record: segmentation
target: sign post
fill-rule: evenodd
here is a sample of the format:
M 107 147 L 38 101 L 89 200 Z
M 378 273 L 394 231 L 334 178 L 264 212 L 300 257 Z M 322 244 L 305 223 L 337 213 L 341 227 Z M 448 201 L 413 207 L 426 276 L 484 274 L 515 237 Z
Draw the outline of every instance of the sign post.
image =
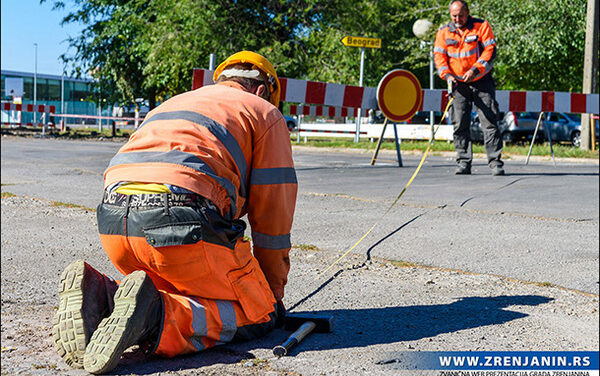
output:
M 352 36 L 346 36 L 340 40 L 345 46 L 354 47 L 361 47 L 360 64 L 360 69 L 359 86 L 362 87 L 363 85 L 364 66 L 365 48 L 381 48 L 381 38 L 358 37 Z M 358 143 L 360 139 L 361 112 L 362 112 L 360 107 L 357 112 L 356 123 L 356 131 L 355 133 L 354 142 Z
M 371 165 L 375 164 L 378 152 L 389 120 L 394 121 L 394 129 L 396 148 L 399 168 L 403 166 L 400 151 L 398 136 L 396 127 L 398 122 L 402 122 L 410 119 L 418 111 L 422 104 L 424 95 L 420 84 L 417 78 L 411 72 L 400 69 L 388 72 L 381 80 L 377 88 L 377 100 L 379 108 L 386 117 L 379 140 L 371 161 Z

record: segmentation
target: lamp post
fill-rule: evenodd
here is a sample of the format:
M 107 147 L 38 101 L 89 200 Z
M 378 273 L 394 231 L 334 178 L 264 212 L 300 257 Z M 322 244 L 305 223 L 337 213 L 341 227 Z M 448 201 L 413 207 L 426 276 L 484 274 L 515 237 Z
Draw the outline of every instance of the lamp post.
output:
M 356 123 L 356 129 L 355 133 L 354 142 L 357 143 L 360 141 L 360 136 L 361 116 L 362 116 L 361 112 L 361 108 L 358 108 L 357 112 Z M 364 66 L 365 48 L 363 47 L 362 46 L 361 51 L 360 69 L 359 82 L 359 86 L 362 87 L 363 85 Z
M 34 127 L 37 122 L 36 110 L 37 100 L 37 54 L 38 44 L 34 42 L 34 73 L 33 94 L 33 102 L 34 106 L 33 119 Z
M 423 40 L 432 26 L 432 24 L 429 20 L 425 19 L 419 19 L 414 23 L 412 28 L 414 35 L 421 39 L 421 47 L 423 48 L 429 45 L 429 73 L 430 89 L 434 89 L 434 71 L 433 50 L 431 47 L 431 42 Z M 430 141 L 432 141 L 434 137 L 434 123 L 435 125 L 434 111 L 430 111 L 430 124 L 431 130 L 430 137 Z

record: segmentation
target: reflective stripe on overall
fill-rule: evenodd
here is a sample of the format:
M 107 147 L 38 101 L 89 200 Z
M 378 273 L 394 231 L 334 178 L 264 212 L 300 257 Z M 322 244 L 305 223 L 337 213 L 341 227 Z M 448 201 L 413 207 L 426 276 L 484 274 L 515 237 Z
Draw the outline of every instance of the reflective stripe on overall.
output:
M 218 213 L 201 206 L 146 207 L 120 206 L 103 203 L 98 206 L 97 214 L 101 242 L 111 261 L 120 272 L 126 275 L 136 270 L 144 270 L 151 278 L 163 297 L 165 315 L 156 354 L 169 357 L 198 351 L 237 339 L 248 339 L 260 337 L 273 328 L 276 314 L 274 297 L 256 259 L 251 254 L 249 243 L 241 238 L 246 224 L 241 221 L 224 221 Z
M 496 54 L 496 43 L 494 35 L 488 22 L 486 21 L 469 16 L 468 20 L 465 26 L 465 30 L 461 36 L 456 27 L 452 22 L 440 28 L 437 32 L 433 51 L 436 68 L 440 77 L 445 80 L 448 75 L 452 75 L 461 81 L 463 76 L 468 70 L 473 69 L 475 73 L 473 80 L 475 81 L 480 79 L 492 70 L 493 64 Z

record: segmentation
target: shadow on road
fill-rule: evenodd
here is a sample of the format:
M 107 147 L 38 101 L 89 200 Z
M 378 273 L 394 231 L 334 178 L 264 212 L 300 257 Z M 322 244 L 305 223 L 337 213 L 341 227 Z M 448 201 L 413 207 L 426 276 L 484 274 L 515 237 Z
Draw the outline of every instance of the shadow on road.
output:
M 313 333 L 289 352 L 287 356 L 293 356 L 305 351 L 351 348 L 418 340 L 443 334 L 492 325 L 498 325 L 528 316 L 524 313 L 506 309 L 511 306 L 535 306 L 551 302 L 552 298 L 535 295 L 502 295 L 490 297 L 465 297 L 448 304 L 402 306 L 378 308 L 332 310 L 318 311 L 320 315 L 332 315 L 334 319 L 334 332 L 327 334 Z M 155 358 L 147 359 L 139 352 L 128 353 L 115 371 L 120 375 L 135 374 L 139 375 L 205 367 L 217 364 L 231 364 L 256 357 L 248 351 L 258 348 L 269 349 L 283 342 L 291 333 L 278 329 L 259 340 L 225 345 L 191 355 L 167 359 Z
M 119 364 L 115 370 L 110 373 L 113 375 L 144 375 L 162 373 L 170 374 L 179 370 L 192 370 L 222 364 L 231 364 L 238 363 L 245 359 L 255 359 L 254 355 L 244 350 L 236 350 L 235 347 L 244 348 L 248 350 L 264 347 L 256 344 L 264 341 L 269 336 L 261 340 L 247 342 L 242 344 L 233 344 L 225 346 L 219 346 L 197 353 L 169 358 L 161 358 L 154 356 L 147 356 L 138 350 L 131 351 L 124 354 Z M 191 374 L 201 374 L 191 371 Z
M 505 176 L 599 176 L 599 173 L 594 173 L 574 172 L 554 172 L 556 173 L 551 172 L 545 173 L 547 172 L 512 172 L 508 171 Z
M 506 295 L 491 297 L 465 297 L 449 304 L 408 306 L 347 310 L 330 310 L 320 311 L 319 314 L 334 316 L 336 327 L 333 334 L 315 334 L 308 338 L 295 350 L 291 351 L 292 356 L 299 351 L 361 347 L 372 345 L 418 340 L 424 338 L 433 337 L 440 334 L 449 333 L 491 325 L 497 325 L 528 316 L 527 314 L 506 309 L 507 307 L 517 305 L 534 306 L 547 303 L 554 299 L 548 297 L 533 295 L 505 296 Z

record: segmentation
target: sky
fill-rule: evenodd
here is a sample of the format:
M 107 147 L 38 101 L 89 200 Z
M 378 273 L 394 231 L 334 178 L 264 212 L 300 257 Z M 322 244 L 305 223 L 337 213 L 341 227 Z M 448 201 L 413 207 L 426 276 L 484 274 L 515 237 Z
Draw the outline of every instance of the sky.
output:
M 58 56 L 68 51 L 67 37 L 78 35 L 82 28 L 80 25 L 70 25 L 60 26 L 61 19 L 67 14 L 67 10 L 52 10 L 53 0 L 48 0 L 42 4 L 37 0 L 1 0 L 0 4 L 1 8 L 1 69 L 28 72 L 33 73 L 35 69 L 35 50 L 34 43 L 38 43 L 37 52 L 37 73 L 43 74 L 62 75 L 63 65 Z

